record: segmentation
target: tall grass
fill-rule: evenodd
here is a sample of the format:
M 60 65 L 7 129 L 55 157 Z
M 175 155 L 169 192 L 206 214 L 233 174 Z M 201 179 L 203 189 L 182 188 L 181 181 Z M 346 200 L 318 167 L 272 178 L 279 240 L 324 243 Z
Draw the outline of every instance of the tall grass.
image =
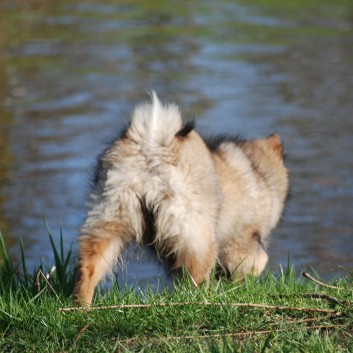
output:
M 28 270 L 23 242 L 20 239 L 20 253 L 21 263 L 14 263 L 9 255 L 2 233 L 0 231 L 0 251 L 3 260 L 0 264 L 0 294 L 9 290 L 22 289 L 34 295 L 36 295 L 46 287 L 55 288 L 56 293 L 67 297 L 72 293 L 75 277 L 75 268 L 72 266 L 73 258 L 72 244 L 67 252 L 64 251 L 64 238 L 60 227 L 59 249 L 55 243 L 50 229 L 45 219 L 49 239 L 54 260 L 53 266 L 45 267 L 41 264 L 32 274 Z
M 268 272 L 260 278 L 248 277 L 243 281 L 231 282 L 213 277 L 209 285 L 203 285 L 196 289 L 182 278 L 175 282 L 175 289 L 155 293 L 147 288 L 140 291 L 131 289 L 119 290 L 116 283 L 108 290 L 98 289 L 94 299 L 94 308 L 90 311 L 73 309 L 70 295 L 75 277 L 71 248 L 65 252 L 62 231 L 57 244 L 54 240 L 47 226 L 52 249 L 54 270 L 51 266 L 44 269 L 41 265 L 30 274 L 27 269 L 23 243 L 20 244 L 21 264 L 13 264 L 0 233 L 0 249 L 3 259 L 0 269 L 0 352 L 193 352 L 353 352 L 353 303 L 352 276 L 331 280 L 329 285 L 296 276 L 293 267 L 288 266 L 275 274 Z

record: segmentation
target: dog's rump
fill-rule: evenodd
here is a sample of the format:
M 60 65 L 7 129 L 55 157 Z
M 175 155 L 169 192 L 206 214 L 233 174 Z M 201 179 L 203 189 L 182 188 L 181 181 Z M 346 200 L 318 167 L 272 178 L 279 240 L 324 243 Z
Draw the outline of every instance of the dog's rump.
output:
M 146 212 L 153 219 L 154 227 L 153 241 L 160 251 L 177 255 L 186 242 L 190 245 L 195 241 L 195 249 L 200 250 L 203 238 L 208 236 L 203 229 L 207 224 L 213 232 L 221 195 L 218 181 L 210 153 L 203 141 L 193 130 L 194 122 L 188 122 L 183 126 L 179 108 L 173 104 L 163 105 L 153 91 L 152 104 L 145 103 L 138 106 L 133 113 L 130 125 L 122 137 L 113 143 L 102 156 L 99 163 L 100 171 L 96 186 L 91 196 L 91 203 L 87 218 L 80 232 L 105 238 L 106 232 L 96 224 L 120 224 L 119 230 L 124 232 L 124 238 L 134 238 L 140 244 L 144 239 L 146 229 L 150 230 L 150 222 L 146 218 Z

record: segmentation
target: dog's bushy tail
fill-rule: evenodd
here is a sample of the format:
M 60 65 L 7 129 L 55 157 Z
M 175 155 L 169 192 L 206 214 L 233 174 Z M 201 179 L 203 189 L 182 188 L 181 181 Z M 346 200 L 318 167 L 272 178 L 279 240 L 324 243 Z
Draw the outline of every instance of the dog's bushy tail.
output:
M 175 137 L 183 133 L 182 120 L 178 106 L 172 103 L 166 104 L 161 103 L 158 97 L 154 91 L 152 91 L 152 102 L 142 104 L 136 107 L 132 115 L 131 123 L 129 131 L 129 135 L 136 143 L 149 145 L 150 146 L 169 146 Z M 192 127 L 188 130 L 191 131 Z

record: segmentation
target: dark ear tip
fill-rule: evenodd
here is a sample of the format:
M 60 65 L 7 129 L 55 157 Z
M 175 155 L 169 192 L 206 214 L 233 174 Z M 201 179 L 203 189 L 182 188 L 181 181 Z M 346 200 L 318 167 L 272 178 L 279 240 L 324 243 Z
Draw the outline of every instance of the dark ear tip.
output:
M 195 120 L 193 117 L 193 119 L 185 124 L 184 127 L 175 134 L 176 137 L 186 137 L 195 127 Z

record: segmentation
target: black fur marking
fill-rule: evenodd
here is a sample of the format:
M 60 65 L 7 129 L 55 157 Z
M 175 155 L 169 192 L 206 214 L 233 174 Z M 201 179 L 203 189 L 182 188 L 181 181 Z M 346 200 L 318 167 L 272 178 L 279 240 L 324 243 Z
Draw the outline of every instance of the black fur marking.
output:
M 216 266 L 215 276 L 217 280 L 224 277 L 228 279 L 229 281 L 231 278 L 231 274 L 230 270 L 226 267 L 218 263 Z
M 155 246 L 155 239 L 156 231 L 155 220 L 155 216 L 152 210 L 148 209 L 144 197 L 139 199 L 142 214 L 144 219 L 144 223 L 145 229 L 143 235 L 143 245 L 148 247 L 157 253 L 157 250 Z M 176 260 L 175 254 L 169 254 L 169 248 L 163 249 L 158 249 L 158 255 L 161 260 L 165 264 L 167 271 L 174 267 Z
M 142 213 L 144 220 L 145 226 L 145 230 L 143 236 L 143 241 L 145 245 L 150 246 L 154 241 L 156 229 L 155 231 L 155 218 L 153 212 L 147 208 L 144 197 L 143 199 L 139 199 Z
M 182 129 L 178 131 L 175 135 L 177 137 L 186 137 L 195 127 L 195 122 L 193 118 L 192 120 L 186 123 Z
M 217 150 L 222 143 L 228 142 L 233 143 L 237 145 L 240 145 L 247 141 L 237 136 L 232 136 L 224 134 L 221 134 L 217 135 L 212 135 L 208 137 L 203 138 L 206 145 L 209 149 L 209 150 L 213 152 Z

